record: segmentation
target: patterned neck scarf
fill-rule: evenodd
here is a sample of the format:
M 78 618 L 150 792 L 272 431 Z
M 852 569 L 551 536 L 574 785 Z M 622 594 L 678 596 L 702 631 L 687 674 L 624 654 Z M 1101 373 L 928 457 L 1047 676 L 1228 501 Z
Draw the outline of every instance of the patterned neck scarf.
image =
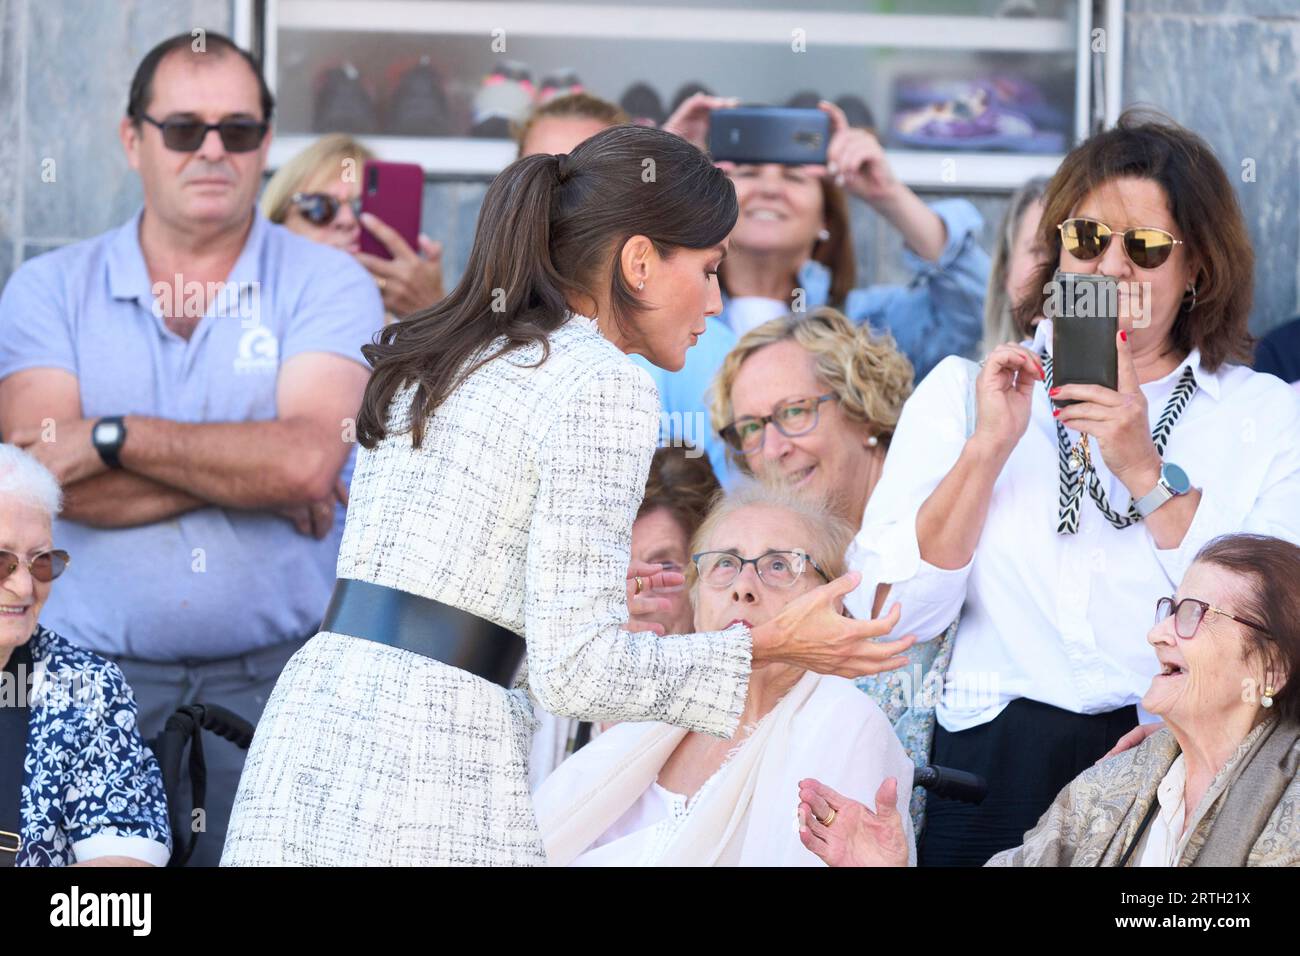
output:
M 1115 512 L 1110 506 L 1107 495 L 1093 466 L 1088 448 L 1088 436 L 1082 436 L 1078 446 L 1072 449 L 1064 426 L 1058 419 L 1056 423 L 1060 470 L 1058 534 L 1075 534 L 1078 530 L 1085 473 L 1089 493 L 1099 510 L 1115 528 L 1122 529 L 1142 520 L 1133 502 L 1123 514 Z M 1170 434 L 1197 388 L 1192 366 L 1188 365 L 1180 377 L 1153 430 L 1152 437 L 1157 453 L 1162 457 Z M 1053 386 L 1051 358 L 1045 350 L 1040 353 L 1045 374 L 1045 386 L 1049 391 Z

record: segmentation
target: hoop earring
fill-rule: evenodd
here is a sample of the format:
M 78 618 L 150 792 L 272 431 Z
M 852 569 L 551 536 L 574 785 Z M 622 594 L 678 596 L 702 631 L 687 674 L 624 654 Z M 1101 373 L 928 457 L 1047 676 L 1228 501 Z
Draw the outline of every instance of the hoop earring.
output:
M 1182 304 L 1184 312 L 1190 312 L 1195 308 L 1197 300 L 1197 288 L 1195 284 L 1191 284 L 1186 291 Z M 1189 302 L 1186 296 L 1186 292 L 1190 292 L 1191 298 Z

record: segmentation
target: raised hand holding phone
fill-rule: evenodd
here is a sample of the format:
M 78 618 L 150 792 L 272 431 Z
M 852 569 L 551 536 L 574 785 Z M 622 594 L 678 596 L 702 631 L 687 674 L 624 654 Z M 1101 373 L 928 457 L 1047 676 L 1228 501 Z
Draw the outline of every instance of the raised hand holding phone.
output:
M 1161 459 L 1152 439 L 1147 400 L 1140 387 L 1127 333 L 1121 329 L 1115 335 L 1118 389 L 1111 389 L 1101 385 L 1069 384 L 1054 387 L 1049 394 L 1053 401 L 1070 401 L 1074 403 L 1057 409 L 1054 414 L 1065 427 L 1096 438 L 1106 465 L 1134 496 L 1145 494 L 1160 478 Z

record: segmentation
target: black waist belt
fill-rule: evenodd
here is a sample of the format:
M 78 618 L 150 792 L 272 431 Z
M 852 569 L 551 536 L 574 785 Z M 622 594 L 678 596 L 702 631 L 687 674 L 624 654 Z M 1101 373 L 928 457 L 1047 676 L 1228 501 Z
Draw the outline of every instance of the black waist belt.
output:
M 338 579 L 321 625 L 321 630 L 350 636 L 417 653 L 471 673 L 505 687 L 509 686 L 525 653 L 525 641 L 513 632 L 461 609 L 400 590 L 359 580 Z

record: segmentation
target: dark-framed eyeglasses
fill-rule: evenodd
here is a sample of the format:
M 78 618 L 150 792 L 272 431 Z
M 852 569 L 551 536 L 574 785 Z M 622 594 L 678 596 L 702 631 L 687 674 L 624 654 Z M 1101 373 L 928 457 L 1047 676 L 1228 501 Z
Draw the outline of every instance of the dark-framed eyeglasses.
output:
M 701 581 L 711 587 L 722 588 L 730 586 L 739 576 L 745 565 L 753 564 L 760 581 L 769 586 L 784 589 L 792 587 L 810 565 L 826 582 L 831 580 L 822 568 L 802 549 L 785 550 L 770 550 L 755 558 L 744 558 L 732 551 L 707 551 L 692 555 L 692 561 Z
M 1134 227 L 1119 233 L 1127 256 L 1134 265 L 1147 270 L 1158 268 L 1167 261 L 1176 245 L 1184 243 L 1165 230 L 1154 227 Z M 1103 255 L 1115 233 L 1109 226 L 1097 220 L 1078 217 L 1064 220 L 1058 227 L 1064 249 L 1073 257 L 1082 261 L 1091 261 Z
M 291 197 L 290 202 L 299 213 L 310 223 L 317 226 L 325 226 L 333 222 L 346 203 L 327 193 L 310 193 L 298 192 Z M 361 203 L 360 198 L 347 201 L 346 205 L 352 209 L 354 218 L 359 219 Z
M 720 430 L 719 434 L 728 445 L 739 454 L 752 455 L 763 448 L 767 423 L 773 424 L 781 434 L 787 437 L 796 437 L 812 431 L 818 423 L 820 405 L 824 402 L 837 399 L 837 394 L 833 392 L 814 397 L 789 399 L 777 405 L 769 416 L 742 416 Z
M 61 575 L 69 564 L 70 558 L 67 552 L 58 548 L 39 552 L 26 559 L 6 550 L 0 550 L 0 582 L 7 580 L 21 566 L 25 565 L 33 579 L 42 583 L 48 583 Z
M 173 116 L 160 121 L 146 114 L 140 114 L 140 118 L 161 130 L 164 145 L 169 149 L 182 152 L 194 152 L 200 148 L 209 131 L 216 130 L 226 151 L 233 153 L 251 152 L 260 147 L 269 128 L 269 123 L 251 118 L 227 118 L 215 123 L 207 123 L 194 116 Z
M 1195 634 L 1206 612 L 1213 612 L 1260 631 L 1271 637 L 1269 630 L 1256 622 L 1237 616 L 1198 599 L 1185 598 L 1176 603 L 1172 597 L 1161 597 L 1156 604 L 1155 624 L 1159 624 L 1173 614 L 1176 635 L 1183 639 L 1191 639 Z

